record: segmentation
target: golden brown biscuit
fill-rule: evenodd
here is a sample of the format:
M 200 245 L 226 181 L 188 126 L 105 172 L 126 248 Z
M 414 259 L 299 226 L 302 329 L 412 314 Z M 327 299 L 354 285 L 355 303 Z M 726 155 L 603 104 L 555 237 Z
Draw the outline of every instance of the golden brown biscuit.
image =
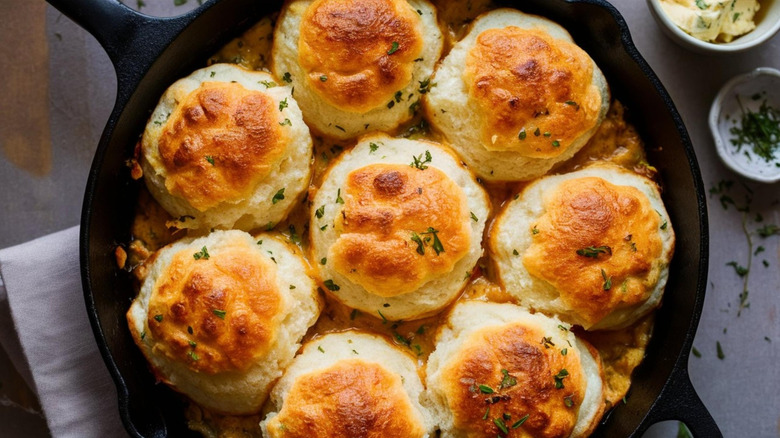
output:
M 437 342 L 436 350 L 429 358 L 427 387 L 430 399 L 439 411 L 443 436 L 460 437 L 526 436 L 541 437 L 582 437 L 594 427 L 603 409 L 601 372 L 597 357 L 558 320 L 530 314 L 515 305 L 477 302 L 465 302 L 455 308 Z
M 234 414 L 248 414 L 259 410 L 273 383 L 292 359 L 306 330 L 314 323 L 319 313 L 319 303 L 315 285 L 305 274 L 305 262 L 285 244 L 269 235 L 261 235 L 257 239 L 241 231 L 217 231 L 204 238 L 183 240 L 161 249 L 152 261 L 140 292 L 128 311 L 127 318 L 133 338 L 149 362 L 156 377 L 201 405 L 216 411 Z
M 316 0 L 306 9 L 301 22 L 298 57 L 302 67 L 307 73 L 307 83 L 326 101 L 347 111 L 362 113 L 393 100 L 395 92 L 405 87 L 411 79 L 414 62 L 422 52 L 424 43 L 420 17 L 404 0 Z
M 463 81 L 472 84 L 471 96 L 486 123 L 482 127 L 481 141 L 488 151 L 514 151 L 526 157 L 539 158 L 551 158 L 559 156 L 586 131 L 596 126 L 602 104 L 601 91 L 591 83 L 594 65 L 588 55 L 573 43 L 554 39 L 547 31 L 510 26 L 498 29 L 488 29 L 478 35 L 474 46 L 468 53 Z M 525 138 L 520 138 L 522 132 L 526 133 Z
M 313 200 L 310 226 L 312 259 L 316 261 L 323 287 L 344 303 L 378 317 L 393 319 L 415 319 L 434 312 L 452 301 L 465 284 L 482 251 L 480 243 L 489 209 L 489 202 L 484 192 L 469 173 L 443 146 L 434 143 L 393 138 L 383 135 L 374 135 L 361 140 L 354 149 L 344 154 L 328 171 Z
M 549 314 L 556 314 L 566 321 L 589 328 L 618 328 L 631 323 L 659 304 L 668 273 L 668 266 L 674 246 L 674 235 L 655 183 L 633 173 L 612 165 L 597 165 L 569 174 L 546 177 L 526 187 L 517 199 L 510 202 L 494 224 L 490 241 L 501 281 L 508 292 L 519 298 L 524 305 Z
M 426 0 L 294 0 L 287 3 L 281 13 L 274 36 L 272 65 L 275 74 L 292 85 L 307 122 L 314 129 L 326 135 L 344 139 L 376 130 L 389 131 L 410 118 L 427 88 L 422 85 L 429 79 L 442 48 L 443 38 L 438 27 L 435 8 Z
M 431 279 L 450 272 L 457 261 L 468 253 L 471 242 L 471 227 L 461 219 L 468 216 L 464 192 L 443 172 L 433 167 L 422 171 L 404 164 L 376 164 L 356 169 L 348 174 L 342 195 L 345 201 L 341 216 L 336 218 L 334 227 L 342 233 L 330 250 L 333 269 L 371 293 L 383 297 L 393 297 L 414 291 Z M 425 252 L 425 243 L 421 246 L 410 239 L 410 230 L 417 230 L 419 240 L 437 238 L 445 250 L 439 253 L 432 248 Z M 435 229 L 435 234 L 425 234 L 429 227 Z
M 439 66 L 432 81 L 436 83 L 424 100 L 426 112 L 433 125 L 442 131 L 470 167 L 483 178 L 493 180 L 528 180 L 542 175 L 556 163 L 568 159 L 586 143 L 605 116 L 609 103 L 609 91 L 603 75 L 588 54 L 578 47 L 564 29 L 549 20 L 508 9 L 498 9 L 479 16 L 464 39 L 459 41 Z
M 214 254 L 208 258 L 194 259 L 193 254 L 206 254 L 202 252 L 180 251 L 173 255 L 170 262 L 155 283 L 148 302 L 147 333 L 157 340 L 156 352 L 178 361 L 189 363 L 190 369 L 211 375 L 220 372 L 245 370 L 255 358 L 266 353 L 275 338 L 283 299 L 276 285 L 276 267 L 272 261 L 254 248 L 237 244 L 231 250 Z
M 248 71 L 232 65 L 217 64 L 197 71 L 174 84 L 166 91 L 147 125 L 142 141 L 142 164 L 147 185 L 151 193 L 172 216 L 185 218 L 180 225 L 185 228 L 240 228 L 246 230 L 277 222 L 284 217 L 308 182 L 310 171 L 311 137 L 288 87 L 277 87 L 268 73 Z M 274 196 L 283 189 L 282 198 Z
M 196 209 L 204 211 L 226 201 L 230 201 L 247 196 L 258 182 L 267 177 L 273 164 L 279 159 L 285 147 L 281 126 L 278 121 L 278 104 L 269 96 L 257 91 L 248 89 L 237 83 L 206 82 L 186 97 L 171 115 L 158 141 L 158 146 L 162 163 L 168 175 L 165 186 L 171 194 L 184 198 Z
M 322 336 L 307 344 L 274 389 L 271 396 L 272 411 L 261 425 L 266 437 L 323 437 L 428 437 L 432 435 L 433 425 L 429 412 L 420 403 L 423 387 L 412 358 L 379 336 L 350 331 Z

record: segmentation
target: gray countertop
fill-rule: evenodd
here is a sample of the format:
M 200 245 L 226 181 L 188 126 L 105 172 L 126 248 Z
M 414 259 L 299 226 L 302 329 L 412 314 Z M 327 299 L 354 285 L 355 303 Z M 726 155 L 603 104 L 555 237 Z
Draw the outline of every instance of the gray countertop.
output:
M 746 223 L 754 241 L 754 252 L 760 245 L 766 249 L 755 257 L 749 279 L 749 307 L 738 313 L 743 280 L 727 262 L 747 263 L 748 244 L 742 229 L 743 214 L 731 206 L 724 210 L 717 194 L 709 198 L 710 244 L 709 283 L 703 313 L 694 345 L 702 356 L 690 358 L 689 369 L 694 385 L 726 436 L 780 437 L 780 341 L 780 326 L 777 313 L 780 300 L 780 237 L 762 239 L 753 232 L 765 224 L 780 224 L 780 184 L 766 185 L 747 182 L 725 168 L 716 155 L 706 122 L 711 101 L 723 83 L 733 76 L 763 65 L 780 69 L 780 36 L 758 48 L 741 54 L 715 57 L 689 53 L 665 37 L 655 23 L 644 0 L 613 0 L 630 27 L 636 45 L 663 82 L 680 111 L 693 141 L 705 183 L 708 188 L 724 180 L 735 181 L 728 194 L 740 205 L 749 191 L 753 202 Z M 0 110 L 3 120 L 17 120 L 0 126 L 0 249 L 78 224 L 90 160 L 113 104 L 116 84 L 113 68 L 105 54 L 93 38 L 53 8 L 27 0 L 0 0 L 0 16 L 5 17 L 1 32 L 0 69 L 15 80 L 0 82 Z M 0 404 L 0 435 L 33 437 L 46 435 L 41 418 Z M 195 0 L 177 8 L 171 0 L 146 0 L 145 12 L 160 15 L 177 14 L 198 6 Z M 676 436 L 676 423 L 657 425 L 646 436 Z M 715 343 L 720 342 L 725 357 L 718 360 Z M 0 350 L 0 372 L 2 376 L 4 356 Z M 29 57 L 36 58 L 30 63 L 18 62 Z

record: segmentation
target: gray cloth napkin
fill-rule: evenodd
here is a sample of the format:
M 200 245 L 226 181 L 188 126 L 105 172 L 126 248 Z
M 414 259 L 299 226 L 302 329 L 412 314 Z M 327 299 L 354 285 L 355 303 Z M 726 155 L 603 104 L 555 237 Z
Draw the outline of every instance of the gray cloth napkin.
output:
M 121 423 L 118 413 L 116 389 L 98 351 L 87 316 L 82 293 L 79 264 L 78 226 L 27 243 L 0 251 L 0 275 L 4 284 L 0 284 L 0 341 L 17 369 L 38 394 L 50 431 L 54 437 L 119 437 L 127 435 Z

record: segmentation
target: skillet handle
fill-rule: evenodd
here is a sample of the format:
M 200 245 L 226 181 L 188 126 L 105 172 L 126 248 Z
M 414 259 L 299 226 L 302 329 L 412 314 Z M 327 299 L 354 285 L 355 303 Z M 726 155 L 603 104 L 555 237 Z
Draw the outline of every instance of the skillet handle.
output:
M 684 422 L 695 438 L 722 438 L 723 436 L 715 421 L 699 397 L 691 383 L 686 366 L 678 366 L 672 375 L 656 401 L 651 408 L 646 418 L 646 424 L 653 424 L 657 422 L 671 420 L 678 420 Z
M 122 108 L 146 72 L 174 38 L 201 13 L 203 8 L 199 8 L 180 16 L 162 18 L 145 15 L 135 11 L 116 0 L 45 0 L 50 4 L 67 16 L 94 36 L 107 53 L 113 64 L 117 75 L 118 85 L 116 108 Z

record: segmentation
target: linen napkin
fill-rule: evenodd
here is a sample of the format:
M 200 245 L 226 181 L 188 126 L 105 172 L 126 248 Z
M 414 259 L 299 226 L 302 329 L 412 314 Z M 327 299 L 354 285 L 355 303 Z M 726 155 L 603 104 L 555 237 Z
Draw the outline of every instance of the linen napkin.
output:
M 97 348 L 88 319 L 83 298 L 79 265 L 78 226 L 27 243 L 0 251 L 0 341 L 17 369 L 30 386 L 37 392 L 49 429 L 54 437 L 118 437 L 127 436 L 118 414 L 116 390 Z

